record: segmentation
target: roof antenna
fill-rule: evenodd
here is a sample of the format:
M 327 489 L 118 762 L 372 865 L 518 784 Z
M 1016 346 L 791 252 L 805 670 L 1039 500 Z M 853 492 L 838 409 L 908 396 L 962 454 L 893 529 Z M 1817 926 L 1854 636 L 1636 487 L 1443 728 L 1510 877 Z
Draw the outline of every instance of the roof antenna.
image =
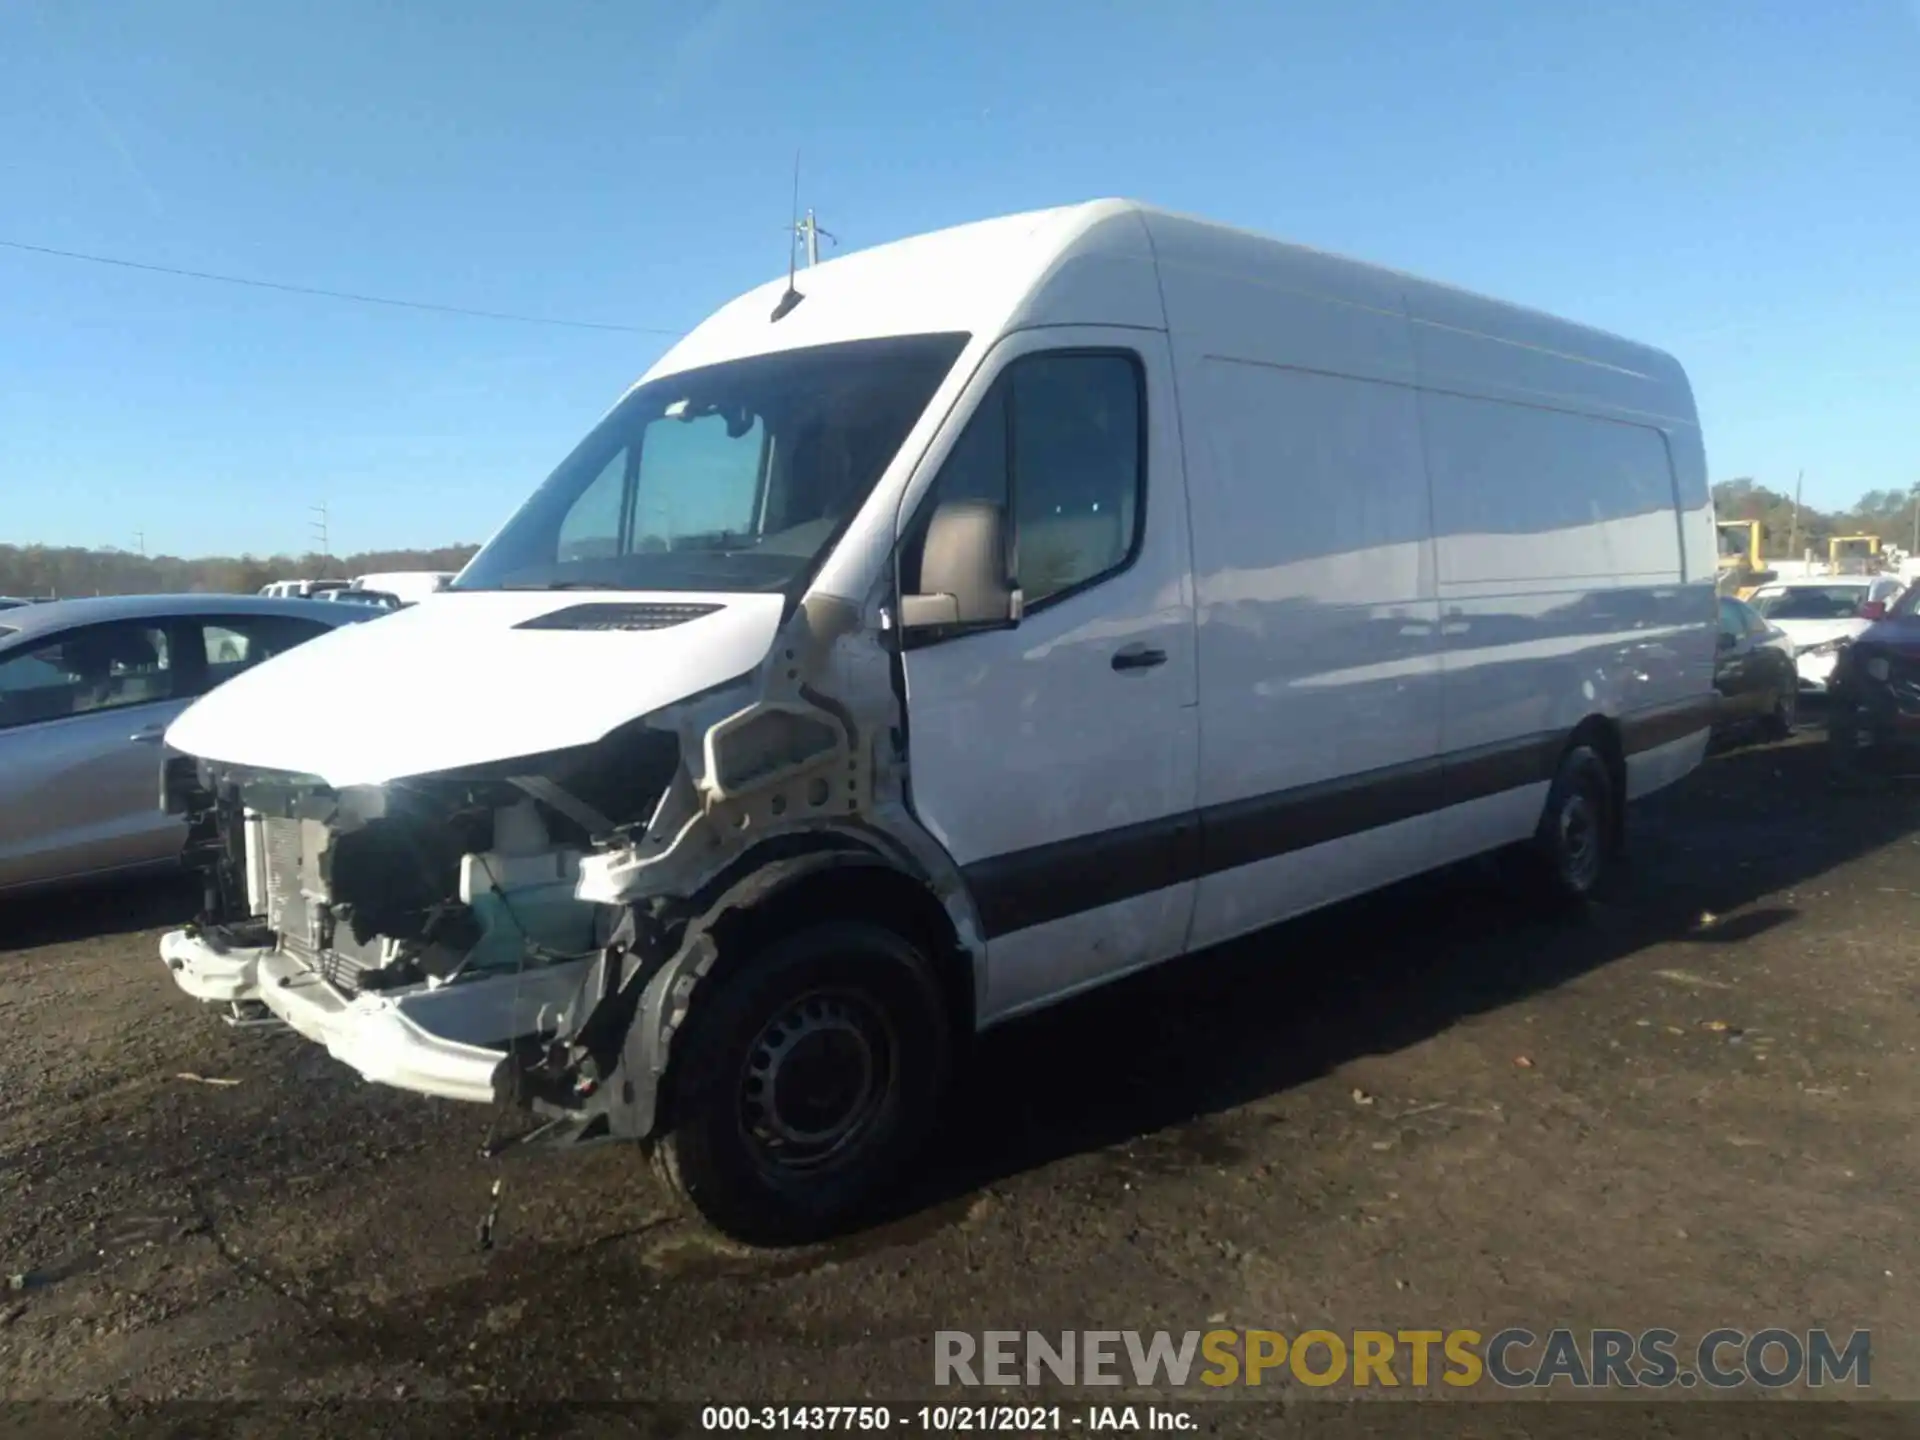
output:
M 791 213 L 792 218 L 788 231 L 789 261 L 789 276 L 786 290 L 769 317 L 771 322 L 778 322 L 798 306 L 805 297 L 795 289 L 796 261 L 795 247 L 799 228 L 799 213 L 800 153 L 797 148 L 795 156 Z

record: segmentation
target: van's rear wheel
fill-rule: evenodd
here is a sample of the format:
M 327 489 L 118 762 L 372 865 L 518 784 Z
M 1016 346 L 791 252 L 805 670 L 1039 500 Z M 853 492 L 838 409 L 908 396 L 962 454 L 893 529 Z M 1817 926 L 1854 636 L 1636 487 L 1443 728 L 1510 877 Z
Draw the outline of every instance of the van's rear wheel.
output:
M 1607 877 L 1615 847 L 1616 822 L 1614 778 L 1604 758 L 1593 747 L 1578 743 L 1560 760 L 1532 845 L 1539 872 L 1556 900 L 1578 903 L 1593 897 Z
M 663 1178 L 710 1223 L 731 1237 L 754 1244 L 798 1244 L 824 1238 L 854 1223 L 927 1137 L 946 1081 L 950 1041 L 946 1012 L 929 962 L 911 942 L 881 926 L 832 922 L 804 930 L 741 959 L 711 993 L 701 995 L 674 1045 L 667 1133 L 654 1151 Z

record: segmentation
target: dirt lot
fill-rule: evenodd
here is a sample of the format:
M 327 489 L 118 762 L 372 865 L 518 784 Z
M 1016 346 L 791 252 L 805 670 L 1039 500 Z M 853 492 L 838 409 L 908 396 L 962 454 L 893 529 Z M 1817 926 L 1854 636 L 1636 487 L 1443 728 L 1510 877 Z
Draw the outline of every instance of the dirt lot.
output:
M 0 1392 L 12 1396 L 643 1397 L 697 1401 L 927 1399 L 936 1329 L 1204 1328 L 1207 1322 L 1299 1329 L 1602 1326 L 1872 1328 L 1877 1394 L 1920 1399 L 1915 1211 L 1920 1095 L 1913 1021 L 1920 977 L 1920 793 L 1829 794 L 1817 743 L 1733 750 L 1636 814 L 1632 873 L 1614 902 L 1573 925 L 1537 919 L 1475 874 L 1424 882 L 1180 964 L 999 1033 L 981 1048 L 942 1153 L 894 1224 L 818 1253 L 738 1253 L 671 1215 L 637 1155 L 611 1148 L 548 1164 L 480 1160 L 486 1111 L 379 1091 L 293 1037 L 229 1030 L 174 991 L 156 960 L 155 939 L 185 902 L 169 888 L 0 911 L 0 1265 L 19 1285 L 0 1294 Z M 495 1175 L 505 1179 L 496 1248 L 482 1254 L 475 1234 Z

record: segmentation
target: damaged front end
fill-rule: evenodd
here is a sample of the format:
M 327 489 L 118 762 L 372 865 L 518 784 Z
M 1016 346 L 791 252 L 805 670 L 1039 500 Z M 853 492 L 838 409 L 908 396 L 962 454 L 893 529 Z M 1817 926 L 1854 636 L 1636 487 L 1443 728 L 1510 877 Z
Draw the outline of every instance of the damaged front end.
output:
M 581 863 L 579 896 L 609 906 L 618 918 L 607 941 L 579 971 L 576 988 L 550 1024 L 519 1035 L 496 1073 L 495 1100 L 529 1111 L 543 1122 L 530 1136 L 550 1145 L 652 1137 L 664 1124 L 662 1094 L 675 1039 L 691 1011 L 695 992 L 745 926 L 786 923 L 796 912 L 781 910 L 817 881 L 847 897 L 863 882 L 904 886 L 939 917 L 929 926 L 972 968 L 984 949 L 964 887 L 946 852 L 912 818 L 906 804 L 904 730 L 883 618 L 873 624 L 851 603 L 815 595 L 792 614 L 760 670 L 742 683 L 688 699 L 657 721 L 675 728 L 680 761 L 647 821 L 615 828 Z
M 165 804 L 188 818 L 187 862 L 203 875 L 205 903 L 194 925 L 163 937 L 161 956 L 183 991 L 219 1006 L 237 1023 L 285 1023 L 372 1080 L 451 1099 L 490 1101 L 500 1060 L 515 1039 L 549 1030 L 618 922 L 619 909 L 577 898 L 581 862 L 599 840 L 657 804 L 677 764 L 675 736 L 633 725 L 580 752 L 372 786 L 333 789 L 317 778 L 181 759 L 168 764 Z
M 283 1021 L 371 1080 L 438 1096 L 510 1106 L 542 1122 L 522 1136 L 551 1144 L 653 1136 L 671 1047 L 696 988 L 714 967 L 730 922 L 831 871 L 837 886 L 864 870 L 907 885 L 936 912 L 938 932 L 969 958 L 982 948 L 963 886 L 944 851 L 910 818 L 904 797 L 904 740 L 890 653 L 877 627 L 848 602 L 812 598 L 792 614 L 757 671 L 669 705 L 581 750 L 367 787 L 332 789 L 317 780 L 183 760 L 169 774 L 168 805 L 190 815 L 189 859 L 206 876 L 206 909 L 194 927 L 167 935 L 161 951 L 181 988 L 244 1019 Z

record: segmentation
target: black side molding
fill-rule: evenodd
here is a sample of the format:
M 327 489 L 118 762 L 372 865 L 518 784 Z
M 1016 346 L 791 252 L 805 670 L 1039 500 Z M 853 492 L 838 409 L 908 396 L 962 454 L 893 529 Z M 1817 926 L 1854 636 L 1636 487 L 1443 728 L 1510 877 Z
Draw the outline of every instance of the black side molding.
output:
M 1570 733 L 1554 730 L 1219 804 L 975 861 L 962 869 L 988 939 L 1204 877 L 1552 779 Z M 1638 712 L 1618 719 L 1624 752 L 1632 756 L 1710 728 L 1711 701 L 1705 698 Z

